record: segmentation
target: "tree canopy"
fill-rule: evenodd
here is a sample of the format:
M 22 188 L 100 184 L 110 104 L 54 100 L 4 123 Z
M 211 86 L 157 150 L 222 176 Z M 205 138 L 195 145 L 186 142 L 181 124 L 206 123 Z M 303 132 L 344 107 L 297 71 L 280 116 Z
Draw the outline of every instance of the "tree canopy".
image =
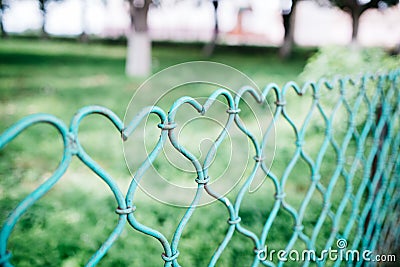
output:
M 352 34 L 352 41 L 356 41 L 358 33 L 359 19 L 362 14 L 367 10 L 372 8 L 383 9 L 398 4 L 400 0 L 325 0 L 333 5 L 338 7 L 344 11 L 350 14 L 352 19 L 352 25 L 353 29 Z

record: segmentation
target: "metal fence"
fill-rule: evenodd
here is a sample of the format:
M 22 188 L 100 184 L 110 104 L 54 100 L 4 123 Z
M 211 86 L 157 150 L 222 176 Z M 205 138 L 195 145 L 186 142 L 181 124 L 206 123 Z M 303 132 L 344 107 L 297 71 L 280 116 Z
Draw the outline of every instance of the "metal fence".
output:
M 74 158 L 82 162 L 108 185 L 115 197 L 118 220 L 113 232 L 88 262 L 87 267 L 96 265 L 116 241 L 127 224 L 161 243 L 163 250 L 160 261 L 165 266 L 179 266 L 179 246 L 182 234 L 196 209 L 202 194 L 208 194 L 226 208 L 228 215 L 221 214 L 221 220 L 227 220 L 225 237 L 215 251 L 209 262 L 209 266 L 218 266 L 218 261 L 230 242 L 235 232 L 252 240 L 254 248 L 243 248 L 254 252 L 253 265 L 280 266 L 300 255 L 293 250 L 301 247 L 308 255 L 300 260 L 302 265 L 339 266 L 346 264 L 357 266 L 365 264 L 378 265 L 384 255 L 387 261 L 395 259 L 383 254 L 398 252 L 400 247 L 400 117 L 400 69 L 383 74 L 366 74 L 357 78 L 346 77 L 307 83 L 301 87 L 291 81 L 281 88 L 274 84 L 269 85 L 261 92 L 251 87 L 243 87 L 236 94 L 226 89 L 217 89 L 203 104 L 188 96 L 177 99 L 168 112 L 156 106 L 146 107 L 126 126 L 120 118 L 107 108 L 96 106 L 84 107 L 75 114 L 69 126 L 54 116 L 46 114 L 36 114 L 23 118 L 0 135 L 0 148 L 7 152 L 6 145 L 31 125 L 39 123 L 49 124 L 57 129 L 63 140 L 63 157 L 58 167 L 46 181 L 23 200 L 10 214 L 2 226 L 0 237 L 0 266 L 11 266 L 12 258 L 7 248 L 10 235 L 18 221 L 31 206 L 54 186 L 65 173 Z M 160 229 L 156 230 L 137 220 L 136 214 L 141 212 L 135 206 L 134 197 L 141 179 L 167 142 L 192 163 L 196 173 L 197 190 L 194 197 L 177 227 L 171 240 L 167 239 Z M 115 180 L 85 152 L 78 139 L 79 126 L 83 119 L 93 113 L 100 114 L 110 120 L 120 133 L 123 140 L 127 140 L 144 119 L 151 114 L 158 116 L 161 134 L 155 147 L 135 173 L 126 195 L 122 193 Z M 232 127 L 237 127 L 250 142 L 254 152 L 251 172 L 241 185 L 234 198 L 222 195 L 213 190 L 209 170 L 211 160 Z M 227 123 L 202 163 L 180 143 L 175 132 L 177 125 L 175 117 L 179 108 L 187 104 L 203 115 L 217 99 L 224 102 L 227 108 Z M 258 170 L 263 172 L 266 179 L 273 185 L 265 194 L 274 196 L 275 200 L 263 223 L 262 231 L 258 233 L 251 231 L 241 220 L 241 205 Z M 273 116 L 261 139 L 247 129 L 241 118 L 241 102 L 244 98 L 256 100 L 254 105 L 272 103 Z M 290 160 L 283 168 L 275 170 L 265 163 L 264 157 L 273 152 L 264 149 L 272 139 L 282 142 L 273 133 L 281 124 L 285 124 L 294 142 L 286 144 L 293 148 Z M 294 222 L 294 228 L 286 230 L 291 233 L 282 251 L 273 257 L 266 249 L 271 227 L 279 212 L 286 212 Z M 287 200 L 293 192 L 288 189 L 288 177 L 295 172 L 299 162 L 305 163 L 304 194 L 297 206 Z M 315 220 L 305 225 L 304 221 L 310 205 L 320 206 L 312 211 Z M 310 106 L 306 111 L 295 109 L 304 97 L 310 101 Z M 304 114 L 304 121 L 296 122 L 296 112 Z M 339 252 L 333 260 L 328 252 L 334 249 Z M 320 233 L 328 231 L 321 244 Z M 353 258 L 356 251 L 360 252 L 360 258 Z M 274 161 L 280 160 L 278 152 Z M 320 202 L 313 202 L 317 195 Z M 312 141 L 318 137 L 320 142 Z

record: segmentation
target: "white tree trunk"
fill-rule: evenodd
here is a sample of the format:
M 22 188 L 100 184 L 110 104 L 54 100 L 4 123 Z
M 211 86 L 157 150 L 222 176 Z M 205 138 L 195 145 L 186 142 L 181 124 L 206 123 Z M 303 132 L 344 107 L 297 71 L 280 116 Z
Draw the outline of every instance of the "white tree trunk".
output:
M 151 73 L 151 41 L 149 36 L 148 31 L 138 32 L 132 29 L 128 37 L 127 59 L 126 62 L 126 74 L 131 77 L 134 76 L 138 77 L 149 76 Z

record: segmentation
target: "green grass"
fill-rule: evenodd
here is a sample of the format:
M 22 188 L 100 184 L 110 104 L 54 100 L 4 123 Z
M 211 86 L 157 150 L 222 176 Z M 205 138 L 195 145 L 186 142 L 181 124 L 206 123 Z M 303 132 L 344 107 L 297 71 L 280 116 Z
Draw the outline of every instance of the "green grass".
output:
M 122 118 L 133 94 L 144 80 L 127 78 L 124 73 L 125 47 L 120 45 L 100 44 L 81 44 L 70 42 L 9 39 L 0 42 L 0 133 L 23 116 L 35 113 L 52 113 L 67 123 L 79 108 L 93 104 L 106 106 Z M 17 225 L 9 241 L 9 248 L 13 253 L 12 262 L 19 266 L 76 266 L 83 265 L 107 237 L 116 223 L 115 202 L 106 186 L 78 160 L 74 160 L 65 176 L 49 193 L 28 211 Z M 54 130 L 42 125 L 30 128 L 0 152 L 0 224 L 4 221 L 11 209 L 27 194 L 40 184 L 56 167 L 61 155 L 62 145 Z M 276 49 L 218 47 L 214 56 L 208 60 L 226 64 L 238 69 L 253 79 L 261 89 L 270 81 L 281 85 L 290 80 L 295 80 L 303 70 L 308 57 L 313 51 L 297 49 L 292 60 L 284 62 L 278 58 Z M 180 252 L 179 261 L 183 266 L 206 266 L 212 254 L 226 232 L 228 215 L 226 209 L 217 202 L 197 209 L 184 231 L 179 247 Z M 82 123 L 79 138 L 88 153 L 116 179 L 124 191 L 131 178 L 125 164 L 120 138 L 109 122 L 94 115 Z M 162 248 L 155 240 L 126 227 L 123 234 L 101 262 L 99 266 L 160 266 Z M 135 199 L 138 220 L 161 231 L 170 239 L 185 210 L 162 204 L 140 192 Z M 242 224 L 258 235 L 273 206 L 275 193 L 272 182 L 268 180 L 256 193 L 246 195 L 240 213 Z M 153 48 L 153 73 L 175 64 L 204 59 L 198 46 L 188 45 L 155 44 Z M 216 266 L 249 266 L 253 257 L 253 244 L 246 238 L 236 233 Z M 304 161 L 300 160 L 288 178 L 286 188 L 288 203 L 298 209 L 310 184 L 310 168 Z M 295 150 L 293 132 L 284 121 L 278 126 L 285 130 L 279 131 L 276 154 L 279 159 L 274 162 L 273 170 L 280 178 Z M 268 236 L 267 242 L 270 248 L 283 249 L 291 237 L 294 222 L 291 216 L 281 208 Z M 306 211 L 303 222 L 307 235 L 311 233 L 322 207 L 322 196 L 314 194 Z M 205 132 L 188 127 L 182 140 L 198 157 L 207 150 L 207 144 L 199 148 L 196 141 L 206 138 L 202 134 L 215 134 L 211 129 Z M 171 176 L 174 182 L 193 182 L 193 175 L 172 169 L 161 156 L 154 164 L 162 174 Z M 316 158 L 315 144 L 323 142 L 323 126 L 321 118 L 317 116 L 315 125 L 310 128 L 310 144 L 305 149 Z M 328 177 L 332 174 L 337 160 L 333 149 L 329 147 L 321 171 Z M 232 133 L 232 138 L 239 146 L 233 148 L 237 155 L 248 150 L 245 137 L 237 131 Z M 305 113 L 297 110 L 306 110 L 310 105 L 308 101 L 292 105 L 291 113 L 297 119 L 304 119 Z M 318 237 L 317 247 L 322 249 L 330 232 L 331 221 L 327 220 Z M 243 168 L 248 175 L 251 166 L 246 167 L 240 158 L 234 158 L 233 175 Z M 141 106 L 152 105 L 150 92 L 134 100 Z M 132 164 L 136 168 L 144 158 L 145 153 L 136 151 Z M 210 172 L 218 172 L 224 169 L 226 162 L 220 160 Z M 140 132 L 134 134 L 133 145 L 141 144 L 143 137 Z M 149 147 L 159 134 L 153 130 L 146 137 L 150 138 Z M 345 185 L 340 178 L 335 190 L 342 193 Z M 242 117 L 252 128 L 250 112 Z M 229 153 L 229 146 L 225 143 L 221 147 L 222 154 Z M 200 121 L 196 128 L 209 128 L 208 123 Z M 186 111 L 181 120 L 194 115 L 193 111 Z M 229 195 L 232 201 L 237 191 L 233 190 Z M 150 120 L 148 128 L 154 127 L 155 121 Z M 177 164 L 188 164 L 183 160 L 178 160 Z M 264 178 L 259 172 L 256 178 L 260 180 Z M 295 248 L 304 246 L 297 241 Z M 287 100 L 297 101 L 296 97 Z M 151 174 L 144 177 L 150 180 Z

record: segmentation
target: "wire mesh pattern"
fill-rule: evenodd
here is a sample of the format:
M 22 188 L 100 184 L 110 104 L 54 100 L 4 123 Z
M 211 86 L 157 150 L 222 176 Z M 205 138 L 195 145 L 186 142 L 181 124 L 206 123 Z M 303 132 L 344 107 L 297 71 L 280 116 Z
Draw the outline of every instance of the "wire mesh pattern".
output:
M 88 262 L 86 266 L 95 266 L 118 239 L 127 223 L 136 230 L 158 240 L 163 248 L 160 265 L 164 262 L 164 266 L 179 266 L 179 245 L 182 234 L 196 208 L 202 194 L 208 194 L 226 208 L 227 214 L 221 214 L 221 220 L 227 220 L 226 233 L 209 262 L 209 266 L 218 266 L 218 261 L 235 233 L 243 235 L 252 241 L 254 248 L 246 248 L 255 255 L 251 266 L 281 266 L 286 262 L 258 257 L 268 243 L 271 228 L 279 212 L 287 212 L 294 222 L 294 228 L 286 230 L 292 234 L 283 248 L 288 253 L 300 243 L 302 247 L 311 250 L 328 249 L 335 246 L 338 239 L 348 240 L 352 249 L 386 252 L 400 248 L 400 112 L 400 69 L 383 74 L 366 74 L 357 78 L 342 77 L 330 81 L 323 79 L 316 82 L 308 82 L 301 87 L 291 81 L 281 88 L 271 83 L 261 92 L 251 87 L 244 87 L 235 93 L 219 88 L 202 104 L 190 96 L 177 99 L 168 112 L 156 106 L 145 107 L 127 126 L 109 109 L 98 106 L 87 106 L 78 111 L 68 126 L 56 117 L 46 114 L 36 114 L 23 118 L 0 135 L 0 149 L 4 149 L 7 144 L 31 125 L 44 122 L 56 128 L 63 141 L 63 158 L 54 173 L 41 185 L 23 200 L 9 215 L 2 227 L 0 235 L 0 266 L 12 266 L 11 252 L 7 248 L 9 238 L 20 217 L 57 183 L 67 170 L 74 157 L 80 160 L 109 186 L 115 198 L 118 220 L 113 231 Z M 135 198 L 141 179 L 167 142 L 171 143 L 174 148 L 191 162 L 197 174 L 193 181 L 197 183 L 196 194 L 176 228 L 171 241 L 160 231 L 137 220 L 135 214 L 141 211 L 135 207 Z M 120 133 L 123 141 L 127 140 L 145 118 L 152 114 L 159 117 L 158 127 L 161 132 L 157 144 L 133 176 L 125 196 L 114 179 L 95 161 L 89 156 L 81 145 L 78 136 L 81 120 L 94 113 L 99 114 L 110 120 Z M 234 200 L 218 194 L 210 184 L 209 166 L 218 149 L 232 127 L 238 127 L 251 143 L 254 150 L 254 155 L 251 174 L 245 179 Z M 177 125 L 175 117 L 181 106 L 188 105 L 204 115 L 217 99 L 225 102 L 227 107 L 227 120 L 225 126 L 202 163 L 179 142 L 174 131 Z M 274 194 L 275 200 L 264 222 L 261 233 L 252 232 L 241 222 L 241 205 L 258 170 L 274 185 L 269 194 Z M 274 127 L 279 121 L 291 128 L 295 149 L 290 161 L 278 176 L 264 161 L 265 148 L 273 137 Z M 253 98 L 260 106 L 267 101 L 273 103 L 273 119 L 260 141 L 241 121 L 241 101 L 245 96 Z M 306 164 L 309 173 L 304 197 L 297 207 L 288 202 L 286 186 L 289 177 L 300 161 Z M 296 93 L 290 100 L 309 97 L 312 105 L 305 114 L 304 123 L 298 124 L 288 110 L 289 92 Z M 312 156 L 304 146 L 307 136 L 315 130 L 311 126 L 316 117 L 322 131 L 320 144 L 314 149 L 318 152 Z M 320 211 L 310 231 L 305 231 L 304 222 L 308 207 L 316 195 L 320 198 Z M 318 260 L 312 257 L 302 261 L 303 266 L 314 264 L 321 266 L 341 266 L 344 260 L 340 258 L 332 262 L 325 256 Z M 329 156 L 335 161 L 332 171 L 328 176 L 325 171 L 324 159 Z M 320 234 L 329 220 L 329 232 L 322 245 L 317 245 Z M 363 266 L 362 259 L 353 262 L 347 258 L 347 263 L 357 266 Z M 343 184 L 342 190 L 338 190 L 338 183 Z M 325 108 L 328 102 L 332 108 Z

